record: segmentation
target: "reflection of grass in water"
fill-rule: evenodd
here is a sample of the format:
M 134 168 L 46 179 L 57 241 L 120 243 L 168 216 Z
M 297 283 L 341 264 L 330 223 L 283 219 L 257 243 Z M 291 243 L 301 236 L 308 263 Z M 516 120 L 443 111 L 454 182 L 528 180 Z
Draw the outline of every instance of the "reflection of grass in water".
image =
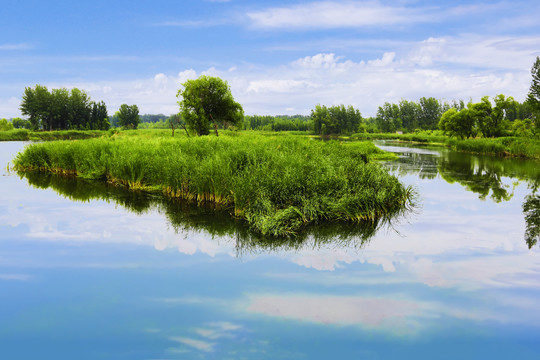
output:
M 334 223 L 324 223 L 304 227 L 295 237 L 275 236 L 265 236 L 252 230 L 245 221 L 237 218 L 231 217 L 228 211 L 206 206 L 200 206 L 183 200 L 167 198 L 161 195 L 142 191 L 133 191 L 123 187 L 115 186 L 106 182 L 82 179 L 54 174 L 31 171 L 19 172 L 20 176 L 26 178 L 31 186 L 44 189 L 51 188 L 68 199 L 85 202 L 96 199 L 114 203 L 140 215 L 154 209 L 164 214 L 177 233 L 194 232 L 204 231 L 213 237 L 228 238 L 234 241 L 237 254 L 255 253 L 273 251 L 295 251 L 307 247 L 316 248 L 327 245 L 338 247 L 362 247 L 374 236 L 378 229 L 405 215 L 405 210 L 382 219 L 357 223 L 338 222 Z
M 328 222 L 349 222 L 354 223 L 373 222 L 390 217 L 406 208 L 412 199 L 411 189 L 404 186 L 371 159 L 387 155 L 370 143 L 342 144 L 336 141 L 322 142 L 291 136 L 264 136 L 248 134 L 230 136 L 174 139 L 135 137 L 102 138 L 82 141 L 45 143 L 28 146 L 15 160 L 15 166 L 20 170 L 38 169 L 43 171 L 89 178 L 106 179 L 111 182 L 125 185 L 131 189 L 149 189 L 160 190 L 169 197 L 191 201 L 199 205 L 226 209 L 237 218 L 245 220 L 254 231 L 266 236 L 296 236 L 310 225 Z

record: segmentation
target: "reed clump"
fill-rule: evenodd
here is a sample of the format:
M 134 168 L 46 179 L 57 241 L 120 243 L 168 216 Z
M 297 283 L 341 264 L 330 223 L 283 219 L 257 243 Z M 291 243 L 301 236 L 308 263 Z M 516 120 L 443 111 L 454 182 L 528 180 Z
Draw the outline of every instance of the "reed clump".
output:
M 391 216 L 404 210 L 410 203 L 412 196 L 411 189 L 403 186 L 396 177 L 390 175 L 372 160 L 386 154 L 368 142 L 341 143 L 337 141 L 324 142 L 296 136 L 265 136 L 252 134 L 230 136 L 189 138 L 185 137 L 168 138 L 109 137 L 79 141 L 61 141 L 29 145 L 14 161 L 14 168 L 19 171 L 36 170 L 102 180 L 136 189 L 162 191 L 166 196 L 226 209 L 235 216 L 244 219 L 253 230 L 263 235 L 278 236 L 292 236 L 306 226 L 324 222 L 368 222 Z

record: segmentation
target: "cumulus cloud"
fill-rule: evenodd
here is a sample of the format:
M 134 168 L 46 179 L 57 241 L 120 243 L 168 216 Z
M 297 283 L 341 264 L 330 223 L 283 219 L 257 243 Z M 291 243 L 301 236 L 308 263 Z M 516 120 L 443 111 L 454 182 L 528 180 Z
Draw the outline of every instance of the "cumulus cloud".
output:
M 513 96 L 518 101 L 524 101 L 530 82 L 530 67 L 535 57 L 534 50 L 540 41 L 540 37 L 531 36 L 513 37 L 469 35 L 451 37 L 431 37 L 415 43 L 402 43 L 393 50 L 380 51 L 378 55 L 356 59 L 334 52 L 309 54 L 274 66 L 256 66 L 248 64 L 227 65 L 224 69 L 217 66 L 204 69 L 183 69 L 175 74 L 156 72 L 153 76 L 126 81 L 72 82 L 60 82 L 46 85 L 51 88 L 62 87 L 78 87 L 87 90 L 94 100 L 105 100 L 111 114 L 123 103 L 138 105 L 141 113 L 162 113 L 167 115 L 179 112 L 176 95 L 183 82 L 201 75 L 218 76 L 228 81 L 235 99 L 243 105 L 246 114 L 274 115 L 279 114 L 308 114 L 317 103 L 328 105 L 350 104 L 358 108 L 364 116 L 373 116 L 384 101 L 397 102 L 402 99 L 416 100 L 424 96 L 431 96 L 441 99 L 460 99 L 478 101 L 483 95 L 493 96 L 500 93 Z M 19 100 L 12 97 L 7 99 L 0 98 L 0 110 L 4 110 L 3 116 L 18 116 Z

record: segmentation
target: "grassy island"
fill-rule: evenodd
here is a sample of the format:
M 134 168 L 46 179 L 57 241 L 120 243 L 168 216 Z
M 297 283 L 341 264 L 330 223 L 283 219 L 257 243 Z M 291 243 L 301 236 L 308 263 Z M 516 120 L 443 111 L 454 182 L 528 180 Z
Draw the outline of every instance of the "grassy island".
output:
M 324 222 L 367 222 L 388 218 L 403 211 L 410 204 L 412 192 L 373 160 L 396 156 L 382 151 L 369 142 L 342 143 L 338 141 L 322 141 L 291 135 L 269 136 L 246 133 L 230 133 L 225 136 L 159 138 L 114 135 L 85 140 L 48 142 L 28 145 L 14 160 L 14 168 L 18 171 L 42 171 L 107 181 L 134 189 L 163 192 L 167 196 L 227 210 L 234 216 L 245 220 L 253 230 L 263 235 L 276 236 L 291 236 L 306 226 Z

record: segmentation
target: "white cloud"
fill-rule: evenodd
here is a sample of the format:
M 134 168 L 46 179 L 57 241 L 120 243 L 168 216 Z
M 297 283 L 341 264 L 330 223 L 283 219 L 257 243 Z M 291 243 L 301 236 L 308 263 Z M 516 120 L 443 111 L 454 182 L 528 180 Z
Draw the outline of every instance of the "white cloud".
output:
M 189 69 L 184 71 L 183 71 L 178 74 L 178 81 L 179 83 L 183 83 L 188 80 L 195 79 L 197 78 L 197 74 L 194 69 Z
M 206 352 L 213 352 L 216 344 L 210 342 L 199 340 L 183 337 L 170 337 L 170 340 L 183 344 L 201 351 Z
M 0 272 L 0 280 L 9 280 L 22 281 L 26 281 L 30 279 L 30 276 L 25 274 L 1 274 Z
M 407 317 L 417 316 L 421 314 L 418 303 L 412 301 L 381 298 L 373 298 L 357 296 L 340 296 L 309 294 L 295 294 L 293 295 L 255 295 L 250 298 L 247 308 L 248 312 L 260 313 L 269 316 L 275 316 L 290 319 L 327 324 L 344 325 L 357 325 L 376 328 L 380 328 L 391 324 L 394 330 L 404 330 Z
M 415 9 L 403 7 L 396 7 L 386 6 L 374 1 L 366 2 L 349 2 L 316 2 L 286 7 L 271 8 L 260 11 L 249 12 L 247 15 L 253 27 L 263 28 L 286 29 L 320 28 L 325 29 L 393 25 L 435 21 L 428 13 L 427 9 Z
M 519 37 L 497 37 L 473 35 L 463 35 L 455 37 L 431 37 L 415 43 L 387 44 L 378 56 L 357 59 L 349 58 L 334 52 L 312 54 L 273 66 L 262 67 L 249 64 L 229 64 L 222 69 L 218 66 L 205 69 L 185 69 L 174 75 L 158 72 L 150 77 L 126 81 L 74 82 L 60 82 L 46 85 L 50 88 L 65 87 L 76 87 L 86 89 L 95 100 L 105 100 L 111 114 L 123 103 L 138 105 L 141 113 L 163 113 L 167 115 L 178 112 L 176 93 L 184 81 L 203 75 L 218 76 L 228 81 L 234 96 L 243 106 L 246 114 L 274 115 L 279 114 L 308 114 L 317 103 L 328 105 L 349 104 L 359 108 L 364 116 L 373 116 L 384 101 L 397 102 L 402 99 L 416 100 L 424 96 L 431 96 L 441 99 L 460 99 L 477 101 L 485 95 L 492 96 L 501 93 L 512 96 L 519 101 L 524 101 L 530 82 L 530 68 L 535 59 L 536 44 L 540 43 L 540 37 L 525 36 Z M 2 116 L 18 116 L 19 99 L 13 97 L 0 100 Z
M 23 50 L 27 50 L 33 48 L 28 44 L 24 43 L 20 43 L 18 44 L 0 44 L 0 51 Z
M 264 92 L 279 93 L 288 93 L 292 91 L 307 87 L 313 86 L 307 81 L 302 81 L 287 79 L 282 80 L 278 79 L 273 80 L 268 78 L 267 80 L 263 80 L 251 81 L 247 89 L 247 92 L 264 93 Z
M 198 328 L 194 331 L 200 336 L 212 340 L 223 338 L 234 338 L 234 333 L 242 328 L 242 326 L 228 322 L 216 322 L 207 324 L 207 327 L 203 328 Z

